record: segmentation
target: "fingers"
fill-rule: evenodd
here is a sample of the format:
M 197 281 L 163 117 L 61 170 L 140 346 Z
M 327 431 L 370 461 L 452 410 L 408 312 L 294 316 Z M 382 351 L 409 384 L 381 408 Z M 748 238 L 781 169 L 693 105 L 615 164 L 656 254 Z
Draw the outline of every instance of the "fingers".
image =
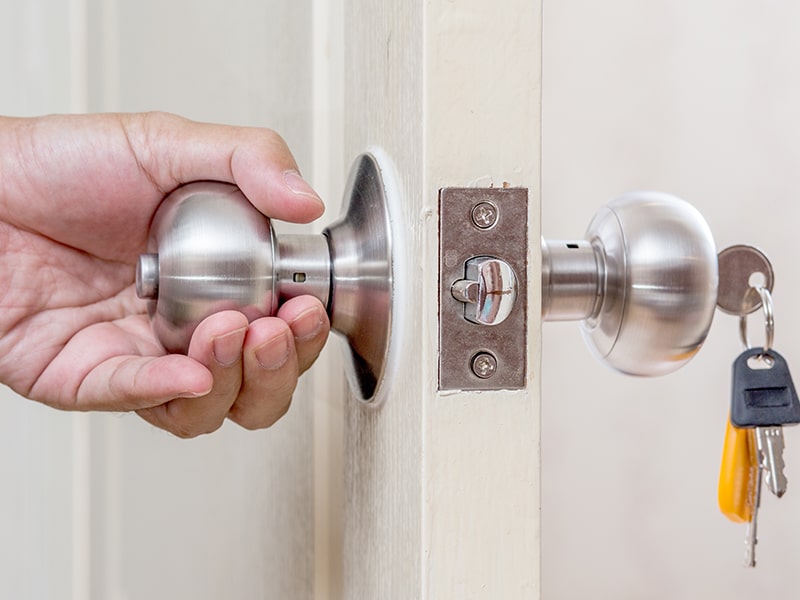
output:
M 202 322 L 194 332 L 187 355 L 207 368 L 213 378 L 212 390 L 200 397 L 177 398 L 163 404 L 139 411 L 140 415 L 148 421 L 181 437 L 191 437 L 215 431 L 222 425 L 230 408 L 239 394 L 242 381 L 242 350 L 248 329 L 248 322 L 246 316 L 236 311 L 225 311 L 213 315 Z
M 73 407 L 80 410 L 99 410 L 126 411 L 161 405 L 177 397 L 195 398 L 207 394 L 213 385 L 212 376 L 206 368 L 190 358 L 178 354 L 158 357 L 121 356 L 110 359 L 95 367 L 83 380 L 76 394 Z M 58 406 L 66 409 L 69 405 L 62 401 Z
M 276 219 L 304 223 L 318 218 L 324 210 L 324 204 L 318 195 L 301 176 L 296 162 L 284 140 L 275 132 L 269 129 L 237 127 L 200 123 L 161 113 L 149 113 L 137 115 L 124 115 L 123 120 L 133 151 L 152 179 L 166 191 L 180 184 L 198 180 L 219 180 L 237 184 L 254 205 L 265 214 Z
M 293 299 L 283 305 L 277 316 L 258 319 L 248 326 L 246 317 L 235 311 L 219 312 L 202 322 L 193 335 L 188 356 L 207 369 L 213 379 L 210 391 L 203 395 L 170 399 L 160 404 L 140 409 L 139 414 L 150 423 L 185 438 L 212 432 L 219 428 L 227 417 L 247 429 L 257 429 L 271 426 L 288 410 L 299 375 L 310 367 L 326 342 L 329 330 L 328 317 L 321 303 L 315 298 L 307 296 Z
M 303 296 L 289 300 L 281 306 L 276 316 L 288 323 L 294 337 L 295 347 L 298 358 L 298 368 L 301 375 L 311 366 L 326 343 L 330 327 L 328 316 L 323 306 L 317 299 L 310 296 Z
M 248 333 L 244 351 L 244 366 L 245 376 L 239 396 L 228 415 L 231 420 L 248 429 L 267 428 L 285 414 L 289 407 L 299 374 L 297 356 L 290 328 L 283 320 L 273 317 L 268 317 L 253 322 Z
M 292 299 L 283 305 L 275 318 L 267 318 L 256 321 L 251 325 L 244 351 L 244 367 L 245 377 L 239 397 L 231 409 L 229 418 L 245 428 L 254 429 L 269 427 L 288 410 L 299 375 L 311 366 L 327 340 L 329 329 L 328 317 L 320 302 L 315 298 L 306 296 Z

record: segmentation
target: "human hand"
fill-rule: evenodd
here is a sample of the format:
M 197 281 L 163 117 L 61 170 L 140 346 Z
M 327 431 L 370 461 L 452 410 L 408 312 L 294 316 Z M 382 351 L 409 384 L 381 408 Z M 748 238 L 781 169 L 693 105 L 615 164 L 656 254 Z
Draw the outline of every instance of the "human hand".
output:
M 33 119 L 0 118 L 0 339 L 0 380 L 22 395 L 60 409 L 79 410 L 135 411 L 150 423 L 185 438 L 217 430 L 227 417 L 250 430 L 269 426 L 287 412 L 299 375 L 311 366 L 328 337 L 329 321 L 321 302 L 309 296 L 294 298 L 281 306 L 276 316 L 252 321 L 234 310 L 208 316 L 195 330 L 187 356 L 167 354 L 152 333 L 144 302 L 136 297 L 133 283 L 137 256 L 145 250 L 150 221 L 161 200 L 172 190 L 195 179 L 234 182 L 260 211 L 275 219 L 304 223 L 319 217 L 325 209 L 321 199 L 300 177 L 294 159 L 282 139 L 271 130 L 203 124 L 160 113 L 120 115 L 53 116 Z

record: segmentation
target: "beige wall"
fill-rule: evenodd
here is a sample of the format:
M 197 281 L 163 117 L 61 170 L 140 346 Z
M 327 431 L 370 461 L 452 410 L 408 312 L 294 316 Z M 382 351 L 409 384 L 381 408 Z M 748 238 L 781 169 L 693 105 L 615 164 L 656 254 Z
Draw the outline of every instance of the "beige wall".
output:
M 555 0 L 544 3 L 543 152 L 543 233 L 547 237 L 581 236 L 596 208 L 620 192 L 638 189 L 667 190 L 692 202 L 707 217 L 720 249 L 740 241 L 758 244 L 770 255 L 775 268 L 776 346 L 800 375 L 800 279 L 797 275 L 797 225 L 800 221 L 800 5 L 790 2 L 664 0 L 636 1 Z M 759 521 L 758 566 L 754 573 L 742 567 L 745 527 L 728 522 L 717 509 L 717 477 L 729 397 L 730 365 L 739 352 L 736 319 L 718 312 L 706 347 L 682 372 L 656 380 L 638 380 L 613 373 L 590 358 L 575 324 L 545 324 L 543 346 L 543 469 L 544 599 L 549 600 L 583 598 L 603 599 L 748 598 L 775 594 L 796 598 L 798 586 L 792 574 L 800 551 L 800 429 L 786 431 L 788 492 L 780 501 L 765 491 Z M 761 315 L 753 315 L 749 327 L 763 340 Z

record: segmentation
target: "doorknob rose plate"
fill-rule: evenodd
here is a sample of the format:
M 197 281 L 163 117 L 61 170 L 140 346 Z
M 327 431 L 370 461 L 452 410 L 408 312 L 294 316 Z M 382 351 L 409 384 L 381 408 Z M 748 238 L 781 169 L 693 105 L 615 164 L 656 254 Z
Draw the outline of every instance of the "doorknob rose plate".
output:
M 346 372 L 351 390 L 358 399 L 376 408 L 382 404 L 395 378 L 403 341 L 404 311 L 408 289 L 402 257 L 403 238 L 400 185 L 393 163 L 385 151 L 373 147 L 356 159 L 352 166 L 344 194 L 344 215 L 324 231 L 330 246 L 332 274 L 330 310 L 332 328 L 345 338 Z
M 393 372 L 390 364 L 401 343 L 396 319 L 398 264 L 394 257 L 400 233 L 398 187 L 391 162 L 379 149 L 360 155 L 353 164 L 345 191 L 343 215 L 319 235 L 284 235 L 277 237 L 268 218 L 258 211 L 235 185 L 217 182 L 197 182 L 183 186 L 165 198 L 154 216 L 146 254 L 140 255 L 136 275 L 137 294 L 147 300 L 154 333 L 168 351 L 186 353 L 194 330 L 204 318 L 223 310 L 239 310 L 251 320 L 275 314 L 280 304 L 298 295 L 314 295 L 326 306 L 333 330 L 345 339 L 347 379 L 355 396 L 363 402 L 378 404 L 382 398 L 382 381 Z

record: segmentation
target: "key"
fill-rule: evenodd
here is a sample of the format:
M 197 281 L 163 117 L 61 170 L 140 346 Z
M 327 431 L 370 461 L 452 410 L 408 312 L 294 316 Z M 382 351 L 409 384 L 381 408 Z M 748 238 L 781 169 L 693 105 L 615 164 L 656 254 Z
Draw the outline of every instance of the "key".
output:
M 753 294 L 753 285 L 759 285 L 771 292 L 774 284 L 774 272 L 770 261 L 766 255 L 756 247 L 747 245 L 736 245 L 724 249 L 718 254 L 719 276 L 718 301 L 716 306 L 725 313 L 743 317 L 757 310 L 761 305 L 761 300 L 758 294 Z M 755 283 L 752 280 L 754 276 L 759 276 L 763 280 Z
M 779 499 L 785 492 L 787 485 L 783 455 L 783 425 L 800 423 L 800 404 L 785 360 L 771 348 L 774 334 L 773 306 L 771 296 L 774 283 L 774 273 L 770 261 L 762 251 L 752 246 L 736 245 L 721 251 L 718 256 L 719 273 L 718 308 L 722 311 L 739 317 L 740 338 L 747 350 L 734 361 L 731 411 L 725 438 L 718 493 L 721 511 L 732 521 L 747 523 L 745 565 L 752 568 L 756 565 L 757 521 L 763 481 Z M 765 326 L 765 347 L 751 349 L 747 334 L 747 315 L 763 307 Z
M 755 458 L 756 470 L 755 476 L 751 475 L 749 480 L 753 485 L 753 491 L 748 494 L 750 514 L 746 537 L 745 564 L 754 568 L 757 539 L 757 515 L 760 506 L 762 479 L 766 480 L 769 489 L 779 498 L 785 493 L 787 484 L 784 471 L 782 426 L 800 422 L 800 403 L 785 359 L 774 349 L 753 348 L 745 351 L 735 360 L 733 370 L 733 387 L 730 420 L 732 426 L 749 429 L 748 445 L 750 456 Z
M 745 566 L 755 567 L 755 550 L 757 542 L 757 519 L 762 481 L 762 472 L 758 459 L 754 429 L 739 429 L 734 427 L 728 418 L 726 429 L 720 472 L 718 495 L 719 506 L 724 515 L 735 523 L 747 523 L 745 546 Z
M 760 462 L 760 466 L 764 469 L 765 477 L 765 482 L 771 492 L 779 498 L 783 496 L 786 490 L 787 482 L 785 474 L 785 464 L 783 459 L 784 439 L 782 427 L 756 427 L 755 434 Z
M 760 505 L 761 490 L 762 484 L 762 469 L 756 464 L 754 468 L 754 477 L 749 478 L 752 484 L 749 491 L 750 517 L 747 527 L 745 543 L 745 566 L 753 568 L 756 566 L 755 552 L 758 541 L 757 536 L 757 516 Z
M 762 348 L 751 348 L 742 353 L 734 362 L 733 375 L 733 390 L 731 408 L 731 423 L 738 428 L 755 428 L 755 433 L 758 461 L 765 474 L 770 491 L 780 498 L 785 493 L 787 484 L 784 471 L 782 426 L 800 423 L 800 403 L 785 359 L 772 348 L 765 353 Z

